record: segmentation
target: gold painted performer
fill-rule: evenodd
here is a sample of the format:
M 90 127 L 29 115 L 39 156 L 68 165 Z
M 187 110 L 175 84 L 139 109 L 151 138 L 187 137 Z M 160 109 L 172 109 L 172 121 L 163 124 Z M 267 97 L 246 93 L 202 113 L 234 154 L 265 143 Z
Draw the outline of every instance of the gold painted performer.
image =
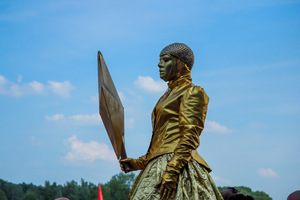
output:
M 192 83 L 191 72 L 194 62 L 194 55 L 191 49 L 186 45 L 182 43 L 174 43 L 164 48 L 161 52 L 159 65 L 160 78 L 167 82 L 169 87 L 165 94 L 158 101 L 153 111 L 152 116 L 153 133 L 150 145 L 147 154 L 137 159 L 128 158 L 120 161 L 121 169 L 124 171 L 123 163 L 130 166 L 130 171 L 142 170 L 135 182 L 128 199 L 137 200 L 167 200 L 171 199 L 182 200 L 186 199 L 201 200 L 223 200 L 221 195 L 209 174 L 211 170 L 207 164 L 197 152 L 196 150 L 199 145 L 199 138 L 204 126 L 209 99 L 204 90 L 200 86 L 196 86 Z

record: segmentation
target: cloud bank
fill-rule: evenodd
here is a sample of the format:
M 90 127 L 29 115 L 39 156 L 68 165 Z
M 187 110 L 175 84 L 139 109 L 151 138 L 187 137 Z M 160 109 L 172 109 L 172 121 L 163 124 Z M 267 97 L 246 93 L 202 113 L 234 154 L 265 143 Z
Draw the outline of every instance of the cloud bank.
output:
M 69 81 L 60 82 L 52 81 L 48 81 L 48 87 L 53 93 L 58 95 L 59 96 L 66 98 L 70 97 L 70 93 L 74 88 Z
M 70 147 L 70 151 L 66 154 L 65 159 L 66 160 L 70 162 L 83 161 L 89 162 L 93 162 L 98 159 L 102 160 L 115 161 L 116 157 L 113 151 L 109 149 L 107 145 L 103 143 L 99 143 L 95 141 L 91 141 L 86 143 L 80 140 L 74 135 L 66 140 L 66 144 Z
M 134 85 L 138 87 L 140 89 L 146 92 L 153 93 L 162 92 L 166 90 L 167 88 L 167 84 L 164 82 L 160 80 L 156 81 L 152 78 L 148 76 L 138 76 L 137 80 L 134 83 Z
M 232 130 L 231 130 L 225 126 L 221 125 L 214 121 L 212 121 L 206 120 L 205 123 L 205 129 L 203 129 L 207 132 L 211 132 L 215 133 L 226 134 L 232 132 Z
M 10 81 L 4 77 L 4 76 L 0 75 L 0 95 L 6 95 L 16 97 L 20 97 L 28 95 L 39 95 L 46 94 L 50 93 L 55 94 L 61 97 L 66 98 L 70 97 L 70 92 L 76 88 L 68 81 L 61 82 L 53 81 L 47 81 L 47 84 L 44 84 L 37 81 L 33 81 L 28 83 L 21 83 L 22 79 L 21 75 L 18 76 L 18 83 L 15 83 Z
M 65 124 L 69 124 L 73 125 L 84 126 L 97 125 L 102 124 L 102 122 L 98 113 L 94 113 L 96 114 L 87 115 L 89 114 L 80 114 L 68 116 L 66 116 L 63 114 L 56 114 L 52 116 L 50 116 L 46 115 L 45 118 L 47 121 L 50 121 Z
M 267 178 L 279 178 L 279 176 L 274 170 L 270 168 L 264 169 L 265 168 L 260 168 L 257 173 L 262 177 Z

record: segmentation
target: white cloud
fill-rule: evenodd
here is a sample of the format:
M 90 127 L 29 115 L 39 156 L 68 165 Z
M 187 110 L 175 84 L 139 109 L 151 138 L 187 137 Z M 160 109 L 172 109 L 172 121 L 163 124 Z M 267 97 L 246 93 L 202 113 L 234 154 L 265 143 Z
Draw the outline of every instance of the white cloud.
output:
M 0 94 L 4 94 L 16 97 L 20 97 L 25 95 L 34 94 L 41 94 L 44 90 L 44 86 L 43 84 L 36 81 L 33 81 L 29 83 L 20 85 L 20 84 L 15 83 L 11 82 L 5 78 L 6 77 L 0 75 Z M 22 77 L 19 74 L 18 81 L 19 82 L 21 82 Z
M 8 81 L 5 77 L 0 75 L 0 85 L 3 85 L 7 83 Z
M 158 81 L 153 80 L 151 77 L 147 76 L 138 76 L 137 80 L 133 84 L 142 90 L 146 92 L 149 92 L 153 93 L 158 92 L 162 92 L 166 90 L 167 88 L 167 84 L 164 82 L 160 80 Z
M 79 161 L 81 161 L 92 162 L 99 159 L 102 160 L 116 161 L 116 157 L 113 151 L 114 150 L 109 149 L 108 145 L 107 145 L 103 143 L 99 143 L 95 141 L 91 141 L 87 143 L 85 143 L 82 141 L 78 140 L 78 139 L 75 135 L 67 139 L 66 144 L 70 145 L 71 149 L 64 158 L 68 161 L 74 162 Z
M 18 77 L 18 83 L 15 83 L 8 80 L 3 76 L 0 75 L 0 94 L 12 96 L 17 97 L 21 97 L 27 95 L 45 94 L 51 92 L 65 98 L 70 96 L 70 93 L 74 88 L 69 81 L 59 82 L 52 81 L 48 81 L 48 84 L 46 85 L 37 81 L 33 81 L 28 83 L 21 84 L 22 78 L 21 74 Z
M 79 114 L 71 116 L 69 116 L 69 120 L 70 118 L 75 124 L 80 125 L 98 125 L 102 123 L 101 118 L 100 120 L 100 115 L 96 113 L 96 114 L 89 115 L 85 114 Z
M 51 91 L 56 94 L 62 97 L 66 98 L 70 97 L 70 93 L 74 88 L 69 81 L 60 82 L 52 81 L 48 81 L 49 86 L 48 86 Z
M 11 95 L 16 97 L 20 97 L 24 95 L 25 93 L 26 87 L 22 87 L 16 84 L 12 84 L 7 92 Z
M 125 94 L 122 92 L 118 92 L 118 94 L 122 103 L 123 102 L 126 100 Z
M 5 79 L 6 78 L 0 75 L 0 94 L 6 94 L 7 92 L 5 86 L 5 85 L 7 82 L 7 80 Z
M 59 122 L 63 124 L 68 124 L 82 126 L 98 125 L 102 124 L 102 122 L 100 118 L 100 115 L 96 113 L 97 114 L 90 114 L 92 115 L 84 114 L 80 114 L 68 116 L 67 117 L 62 114 L 56 114 L 52 116 L 47 116 L 46 114 L 45 119 L 48 121 L 54 121 Z
M 1 94 L 5 94 L 16 97 L 21 97 L 26 95 L 35 94 L 41 94 L 44 92 L 44 88 L 45 88 L 43 84 L 36 81 L 34 81 L 29 83 L 20 85 L 15 83 L 9 82 L 6 85 L 6 87 L 2 87 L 2 90 L 5 91 Z
M 263 177 L 268 178 L 279 178 L 279 176 L 275 171 L 270 168 L 264 169 L 265 168 L 261 168 L 259 169 L 258 170 L 258 174 Z
M 214 181 L 218 181 L 224 183 L 230 184 L 232 182 L 230 180 L 217 176 L 213 173 L 211 173 L 211 175 Z
M 232 132 L 230 129 L 225 126 L 221 125 L 214 121 L 212 121 L 206 120 L 205 122 L 205 126 L 204 130 L 207 132 L 211 132 L 225 134 Z
M 38 94 L 40 94 L 44 91 L 45 87 L 43 84 L 36 81 L 32 81 L 34 82 L 31 82 L 28 84 L 33 91 Z

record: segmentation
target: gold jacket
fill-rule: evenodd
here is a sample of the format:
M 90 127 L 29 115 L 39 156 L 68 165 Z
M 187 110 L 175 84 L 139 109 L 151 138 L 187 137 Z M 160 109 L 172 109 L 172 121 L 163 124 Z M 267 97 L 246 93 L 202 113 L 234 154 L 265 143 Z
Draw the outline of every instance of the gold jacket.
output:
M 173 157 L 167 166 L 167 171 L 173 171 L 179 173 L 186 163 L 193 157 L 197 162 L 203 166 L 210 172 L 211 170 L 207 163 L 204 160 L 197 152 L 196 150 L 200 143 L 199 138 L 204 126 L 209 98 L 202 88 L 193 84 L 189 73 L 185 76 L 182 76 L 175 81 L 168 84 L 169 88 L 167 92 L 159 99 L 152 113 L 152 120 L 153 132 L 151 142 L 147 154 L 139 158 L 138 161 L 142 169 L 152 159 L 158 156 L 168 153 L 173 153 Z

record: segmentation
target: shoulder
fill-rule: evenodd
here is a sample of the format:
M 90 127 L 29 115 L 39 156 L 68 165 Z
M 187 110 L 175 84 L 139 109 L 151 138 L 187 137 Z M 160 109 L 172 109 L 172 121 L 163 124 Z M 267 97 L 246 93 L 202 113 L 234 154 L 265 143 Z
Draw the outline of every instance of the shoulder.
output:
M 185 95 L 184 94 L 184 99 L 187 99 L 196 101 L 200 101 L 201 103 L 208 104 L 209 100 L 209 97 L 208 96 L 202 87 L 194 85 L 193 85 L 187 89 Z

